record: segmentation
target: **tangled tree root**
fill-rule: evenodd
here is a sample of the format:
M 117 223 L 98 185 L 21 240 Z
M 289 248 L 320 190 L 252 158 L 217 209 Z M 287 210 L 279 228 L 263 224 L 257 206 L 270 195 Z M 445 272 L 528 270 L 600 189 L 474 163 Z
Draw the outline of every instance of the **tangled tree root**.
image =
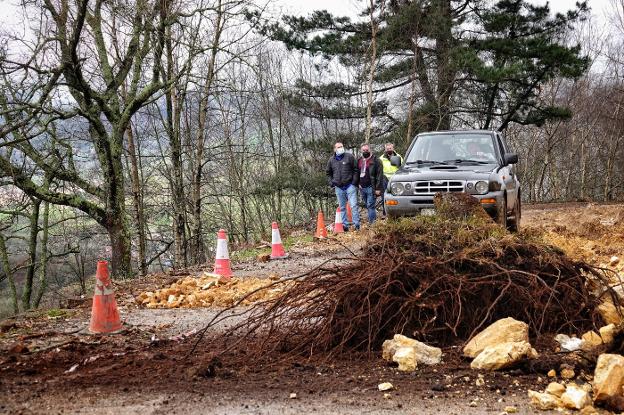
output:
M 231 330 L 245 333 L 249 350 L 256 348 L 262 353 L 285 352 L 308 355 L 329 354 L 351 351 L 371 352 L 380 348 L 382 342 L 398 332 L 432 344 L 445 345 L 467 340 L 479 330 L 500 318 L 511 317 L 527 322 L 533 335 L 560 332 L 581 332 L 599 323 L 599 316 L 595 309 L 599 300 L 593 293 L 607 281 L 601 271 L 585 263 L 571 260 L 560 249 L 543 244 L 537 236 L 526 233 L 510 234 L 489 219 L 480 206 L 469 197 L 449 195 L 436 200 L 439 215 L 392 221 L 378 225 L 363 253 L 357 257 L 341 259 L 337 265 L 319 268 L 304 276 L 282 296 L 258 305 L 252 310 L 250 319 Z

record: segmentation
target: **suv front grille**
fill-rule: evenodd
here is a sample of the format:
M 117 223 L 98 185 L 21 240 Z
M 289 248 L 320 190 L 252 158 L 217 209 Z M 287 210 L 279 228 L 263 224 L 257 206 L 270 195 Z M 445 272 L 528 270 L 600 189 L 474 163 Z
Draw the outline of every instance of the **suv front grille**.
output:
M 414 195 L 432 195 L 439 192 L 464 192 L 464 181 L 455 181 L 437 180 L 435 181 L 420 181 L 414 183 Z

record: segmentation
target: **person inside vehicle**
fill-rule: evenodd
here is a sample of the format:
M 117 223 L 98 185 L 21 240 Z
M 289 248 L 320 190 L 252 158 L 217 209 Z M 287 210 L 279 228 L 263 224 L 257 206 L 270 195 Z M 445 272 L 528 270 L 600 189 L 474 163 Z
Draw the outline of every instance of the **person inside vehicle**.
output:
M 476 143 L 473 141 L 469 143 L 468 144 L 468 155 L 472 158 L 476 158 L 481 157 L 483 156 L 483 152 L 481 151 L 481 147 Z
M 492 150 L 488 148 L 480 143 L 474 141 L 467 144 L 467 148 L 468 154 L 468 158 L 476 160 L 484 160 L 493 161 L 493 157 Z

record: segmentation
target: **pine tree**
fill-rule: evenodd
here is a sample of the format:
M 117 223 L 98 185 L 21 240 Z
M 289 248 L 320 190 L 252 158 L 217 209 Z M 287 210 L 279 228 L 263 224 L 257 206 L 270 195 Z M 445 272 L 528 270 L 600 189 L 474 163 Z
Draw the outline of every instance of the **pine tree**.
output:
M 577 3 L 575 10 L 552 16 L 548 5 L 534 6 L 523 0 L 502 0 L 491 6 L 481 1 L 433 0 L 377 0 L 374 6 L 378 12 L 377 54 L 380 58 L 375 77 L 376 101 L 373 105 L 373 116 L 377 119 L 378 135 L 390 132 L 398 142 L 408 143 L 417 131 L 449 129 L 459 124 L 456 119 L 475 127 L 505 129 L 512 123 L 540 125 L 550 119 L 567 117 L 571 114 L 567 108 L 545 106 L 538 100 L 540 85 L 554 77 L 577 78 L 586 71 L 588 64 L 579 47 L 565 45 L 566 37 L 574 24 L 584 18 L 587 12 L 586 3 Z M 354 21 L 345 17 L 336 17 L 325 11 L 318 11 L 307 17 L 285 16 L 281 22 L 263 26 L 263 33 L 293 49 L 330 59 L 336 58 L 346 67 L 363 77 L 372 30 L 370 20 Z M 337 118 L 365 118 L 366 110 L 347 103 L 351 99 L 366 93 L 361 86 L 363 79 L 357 79 L 352 86 L 333 82 L 314 86 L 300 80 L 288 98 L 307 115 Z M 362 17 L 370 15 L 370 8 L 361 12 Z
M 513 122 L 525 125 L 540 125 L 549 120 L 571 117 L 569 108 L 544 105 L 539 99 L 540 85 L 556 77 L 577 79 L 588 69 L 589 59 L 581 56 L 580 46 L 568 46 L 564 43 L 570 24 L 582 18 L 587 9 L 585 3 L 578 5 L 576 10 L 551 17 L 548 5 L 536 7 L 521 0 L 502 0 L 480 16 L 481 33 L 469 41 L 460 53 L 460 60 L 468 78 L 473 79 L 468 85 L 475 88 L 473 92 L 479 99 L 472 108 L 478 114 L 482 127 L 486 129 L 496 126 L 502 130 Z

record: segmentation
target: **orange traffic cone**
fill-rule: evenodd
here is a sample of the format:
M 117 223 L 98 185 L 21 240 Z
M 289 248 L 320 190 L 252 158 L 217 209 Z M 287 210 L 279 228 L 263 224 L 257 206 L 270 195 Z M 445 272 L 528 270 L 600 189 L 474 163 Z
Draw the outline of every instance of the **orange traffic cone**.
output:
M 335 224 L 334 222 L 333 232 L 336 233 L 342 233 L 344 232 L 344 228 L 342 220 L 342 215 L 340 207 L 338 207 L 336 211 Z
M 93 299 L 91 319 L 89 329 L 92 333 L 109 333 L 120 330 L 122 326 L 112 287 L 112 283 L 109 276 L 107 261 L 98 261 L 97 265 L 95 291 Z
M 277 222 L 272 222 L 272 248 L 271 259 L 277 259 L 286 258 L 287 256 L 284 249 L 279 231 Z
M 226 233 L 225 229 L 219 229 L 217 236 L 217 244 L 215 262 L 214 270 L 214 274 L 221 276 L 224 279 L 229 279 L 233 274 L 230 266 L 230 262 L 227 244 Z
M 319 210 L 317 220 L 317 227 L 316 232 L 314 236 L 317 238 L 321 239 L 323 238 L 327 238 L 327 230 L 325 226 L 324 217 L 322 210 Z
M 352 225 L 353 221 L 352 214 L 352 210 L 350 205 L 347 201 L 346 207 L 347 217 L 347 221 L 350 227 Z

